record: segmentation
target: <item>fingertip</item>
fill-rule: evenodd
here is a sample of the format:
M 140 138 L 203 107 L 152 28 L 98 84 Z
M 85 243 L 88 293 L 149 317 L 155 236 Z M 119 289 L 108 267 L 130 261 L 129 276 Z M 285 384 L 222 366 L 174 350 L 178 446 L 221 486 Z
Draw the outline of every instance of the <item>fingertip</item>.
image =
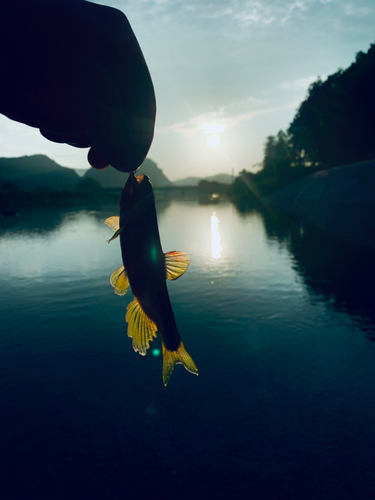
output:
M 93 147 L 91 147 L 88 153 L 88 161 L 91 166 L 96 169 L 101 170 L 105 169 L 109 167 L 109 163 L 100 156 Z

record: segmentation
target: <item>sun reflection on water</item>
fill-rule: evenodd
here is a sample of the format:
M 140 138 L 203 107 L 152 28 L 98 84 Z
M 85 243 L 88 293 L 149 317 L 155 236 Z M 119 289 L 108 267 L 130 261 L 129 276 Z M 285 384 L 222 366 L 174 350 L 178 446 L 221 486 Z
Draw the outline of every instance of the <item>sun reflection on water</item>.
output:
M 218 260 L 221 256 L 221 252 L 224 250 L 223 249 L 220 243 L 221 243 L 221 239 L 219 231 L 219 220 L 216 216 L 216 212 L 213 212 L 212 216 L 211 217 L 211 243 L 212 257 Z

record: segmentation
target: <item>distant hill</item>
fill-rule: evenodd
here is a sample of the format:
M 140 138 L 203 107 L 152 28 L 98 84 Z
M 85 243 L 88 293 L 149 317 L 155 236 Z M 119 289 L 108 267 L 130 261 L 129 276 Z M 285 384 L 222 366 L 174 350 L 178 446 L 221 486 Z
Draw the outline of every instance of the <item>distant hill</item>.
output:
M 214 181 L 224 184 L 231 184 L 232 182 L 232 176 L 229 174 L 215 174 L 217 175 L 202 178 L 198 177 L 193 177 L 193 176 L 182 179 L 175 181 L 174 180 L 174 185 L 177 186 L 198 186 L 198 185 L 201 180 Z
M 122 188 L 127 180 L 127 175 L 111 167 L 101 171 L 91 168 L 85 173 L 84 178 L 90 177 L 96 180 L 105 188 Z M 173 186 L 173 184 L 163 173 L 156 163 L 150 159 L 146 158 L 143 164 L 137 171 L 137 175 L 143 173 L 149 176 L 153 187 L 160 187 Z
M 74 170 L 63 167 L 44 155 L 34 155 L 15 158 L 0 158 L 0 185 L 6 182 L 11 182 L 20 188 L 26 190 L 44 189 L 61 190 L 68 190 L 75 189 L 80 178 Z
M 198 183 L 204 178 L 195 177 L 191 176 L 186 178 L 185 178 L 174 181 L 174 185 L 177 186 L 198 186 Z
M 87 171 L 89 169 L 74 169 L 74 170 L 77 174 L 79 177 L 83 177 Z

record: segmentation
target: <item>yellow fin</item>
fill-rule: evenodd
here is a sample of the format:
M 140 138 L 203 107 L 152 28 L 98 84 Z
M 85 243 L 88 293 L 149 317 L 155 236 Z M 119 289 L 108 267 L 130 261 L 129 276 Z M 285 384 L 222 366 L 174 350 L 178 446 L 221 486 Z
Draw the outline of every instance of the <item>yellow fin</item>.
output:
M 165 348 L 164 343 L 162 343 L 163 353 L 163 382 L 166 387 L 168 383 L 174 368 L 176 364 L 182 364 L 186 370 L 193 374 L 198 375 L 198 369 L 194 362 L 190 356 L 187 352 L 181 340 L 179 348 L 175 351 L 170 351 Z
M 120 229 L 119 222 L 119 216 L 113 216 L 108 218 L 107 218 L 105 222 L 109 227 L 115 231 L 115 234 L 108 240 L 106 240 L 108 244 L 109 243 L 118 237 L 122 230 Z
M 176 251 L 172 251 L 165 254 L 165 258 L 166 278 L 170 280 L 174 280 L 178 278 L 184 274 L 188 267 L 190 259 L 187 253 L 183 252 Z
M 115 288 L 114 292 L 118 295 L 123 296 L 121 295 L 125 295 L 129 285 L 128 277 L 127 276 L 124 266 L 120 266 L 117 270 L 113 272 L 110 278 L 110 282 L 113 287 Z
M 118 216 L 111 216 L 105 220 L 105 224 L 109 226 L 113 231 L 118 231 L 120 228 L 120 217 Z
M 106 239 L 107 243 L 111 243 L 110 242 L 118 237 L 122 230 L 123 229 L 118 229 L 112 237 L 108 240 L 107 241 Z
M 149 319 L 142 309 L 136 297 L 127 307 L 126 321 L 128 322 L 128 336 L 133 339 L 133 349 L 142 355 L 146 355 L 146 350 L 150 347 L 149 343 L 156 335 L 157 328 L 154 322 Z

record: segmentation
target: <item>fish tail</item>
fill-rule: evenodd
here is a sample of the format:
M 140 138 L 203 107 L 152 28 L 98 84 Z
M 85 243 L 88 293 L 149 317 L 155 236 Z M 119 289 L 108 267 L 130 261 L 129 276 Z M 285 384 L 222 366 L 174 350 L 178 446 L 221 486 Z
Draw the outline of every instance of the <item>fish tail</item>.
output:
M 182 364 L 186 370 L 193 374 L 198 375 L 198 369 L 190 355 L 187 352 L 181 340 L 180 345 L 176 351 L 171 351 L 165 348 L 164 344 L 162 341 L 163 357 L 163 382 L 166 387 L 176 364 Z

